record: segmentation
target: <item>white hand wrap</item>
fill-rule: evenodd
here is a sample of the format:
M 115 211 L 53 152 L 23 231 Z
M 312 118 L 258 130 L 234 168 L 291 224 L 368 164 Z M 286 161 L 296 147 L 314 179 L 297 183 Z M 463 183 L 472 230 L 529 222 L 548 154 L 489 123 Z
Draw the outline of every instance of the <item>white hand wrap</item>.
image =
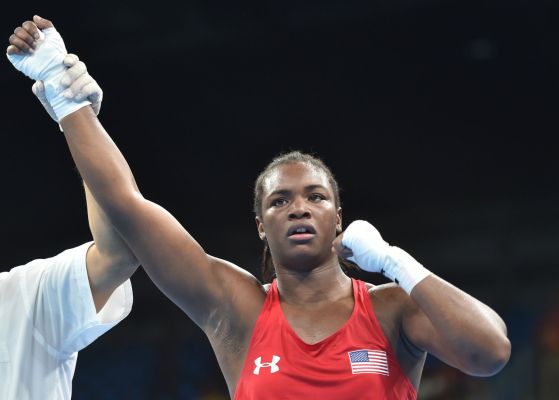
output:
M 52 107 L 58 122 L 67 115 L 83 107 L 92 104 L 88 101 L 75 101 L 72 99 L 68 99 L 62 94 L 65 88 L 60 84 L 60 80 L 67 68 L 63 63 L 64 58 L 67 52 L 62 38 L 54 27 L 46 29 L 41 32 L 41 39 L 38 40 L 33 54 L 17 54 L 7 55 L 9 61 L 13 64 L 15 68 L 34 80 L 40 80 L 44 82 L 46 98 Z
M 409 294 L 416 285 L 431 273 L 406 252 L 395 246 L 391 246 L 383 240 L 377 229 L 368 222 L 362 220 L 358 220 L 351 223 L 344 232 L 342 241 L 342 245 L 348 248 L 352 251 L 353 255 L 347 259 L 354 262 L 365 271 L 381 273 L 388 278 L 394 281 L 404 290 Z

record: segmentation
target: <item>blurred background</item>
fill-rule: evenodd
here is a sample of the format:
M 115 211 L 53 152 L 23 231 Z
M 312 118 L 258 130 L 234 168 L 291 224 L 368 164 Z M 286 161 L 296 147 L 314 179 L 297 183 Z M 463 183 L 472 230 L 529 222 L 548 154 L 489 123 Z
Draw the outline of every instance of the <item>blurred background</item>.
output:
M 484 379 L 469 377 L 429 357 L 423 376 L 418 399 L 559 399 L 559 202 L 557 134 L 558 38 L 556 4 L 550 1 L 500 0 L 443 2 L 431 0 L 233 2 L 107 1 L 84 3 L 57 2 L 2 6 L 0 27 L 6 41 L 16 26 L 36 13 L 53 20 L 66 41 L 67 48 L 82 58 L 105 92 L 100 119 L 124 153 L 145 196 L 171 211 L 210 254 L 230 260 L 259 276 L 260 248 L 252 212 L 252 185 L 260 170 L 279 152 L 298 149 L 319 155 L 332 168 L 341 186 L 345 225 L 356 218 L 372 221 L 387 240 L 407 250 L 431 270 L 493 307 L 506 320 L 513 349 L 511 361 L 499 375 Z M 30 92 L 31 82 L 5 61 L 0 64 L 2 135 L 0 150 L 2 271 L 89 240 L 82 186 L 61 133 Z M 198 328 L 153 286 L 142 270 L 133 277 L 135 304 L 131 316 L 80 354 L 74 384 L 74 399 L 228 399 L 225 384 L 207 340 Z M 372 283 L 384 283 L 377 275 L 358 275 Z

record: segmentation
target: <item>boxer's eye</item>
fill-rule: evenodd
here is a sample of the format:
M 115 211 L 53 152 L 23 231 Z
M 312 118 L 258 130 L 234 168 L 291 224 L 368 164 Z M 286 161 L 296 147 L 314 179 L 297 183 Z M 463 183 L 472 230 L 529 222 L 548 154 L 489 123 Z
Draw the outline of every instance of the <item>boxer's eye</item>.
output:
M 326 199 L 327 198 L 323 195 L 318 193 L 314 193 L 309 196 L 309 200 L 312 202 L 319 202 Z
M 278 198 L 273 200 L 272 199 L 271 206 L 274 207 L 279 207 L 283 205 L 287 204 L 287 199 L 283 198 Z

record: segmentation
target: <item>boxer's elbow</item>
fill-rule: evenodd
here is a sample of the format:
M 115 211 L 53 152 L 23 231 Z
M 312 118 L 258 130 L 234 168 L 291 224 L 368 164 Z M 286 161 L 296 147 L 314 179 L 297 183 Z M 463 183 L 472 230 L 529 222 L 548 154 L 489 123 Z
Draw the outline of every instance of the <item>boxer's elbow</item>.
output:
M 483 349 L 469 354 L 467 365 L 462 370 L 469 375 L 481 377 L 487 377 L 495 375 L 502 370 L 509 360 L 511 353 L 511 344 L 508 338 L 504 335 L 498 335 L 489 342 Z

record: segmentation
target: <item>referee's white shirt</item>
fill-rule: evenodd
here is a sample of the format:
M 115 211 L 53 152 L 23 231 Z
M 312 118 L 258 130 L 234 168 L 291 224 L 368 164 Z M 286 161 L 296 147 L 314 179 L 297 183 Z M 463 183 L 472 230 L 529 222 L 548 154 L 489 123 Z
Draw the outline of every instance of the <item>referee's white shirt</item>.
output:
M 133 300 L 131 284 L 129 280 L 117 288 L 101 311 L 96 313 L 86 271 L 86 254 L 91 242 L 68 250 L 52 258 L 35 260 L 6 272 L 0 273 L 0 400 L 63 400 L 71 398 L 72 382 L 78 351 L 84 348 L 127 316 L 131 310 Z

